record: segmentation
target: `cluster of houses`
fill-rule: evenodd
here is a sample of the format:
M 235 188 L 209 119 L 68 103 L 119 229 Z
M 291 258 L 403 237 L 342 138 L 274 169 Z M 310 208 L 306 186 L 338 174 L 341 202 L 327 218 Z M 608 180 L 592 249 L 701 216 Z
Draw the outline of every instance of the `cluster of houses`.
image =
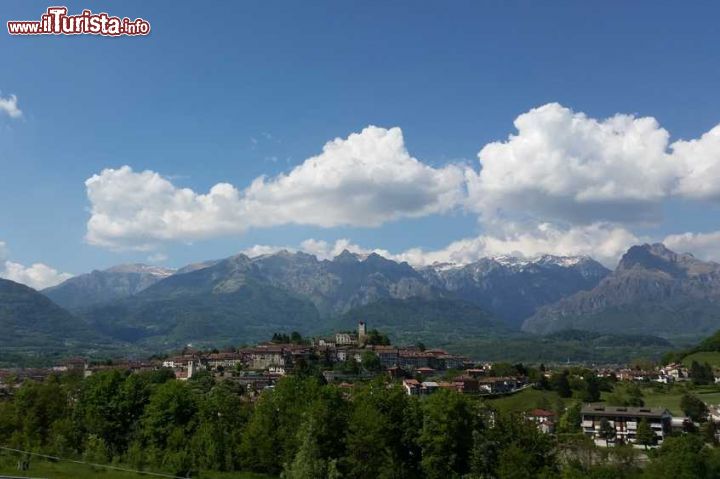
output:
M 618 380 L 625 381 L 648 382 L 654 382 L 668 384 L 685 381 L 690 381 L 690 377 L 688 368 L 678 363 L 674 363 L 653 369 L 645 369 L 623 368 L 615 370 L 611 369 L 605 369 L 598 371 L 598 376 L 614 375 Z
M 324 374 L 329 381 L 346 381 L 370 376 L 361 366 L 369 352 L 379 363 L 379 368 L 395 378 L 418 376 L 426 377 L 449 370 L 468 370 L 468 374 L 473 374 L 472 363 L 465 357 L 454 355 L 440 349 L 426 349 L 413 346 L 402 347 L 372 343 L 364 322 L 359 322 L 356 332 L 337 332 L 333 336 L 292 343 L 267 342 L 251 347 L 221 351 L 207 352 L 187 347 L 178 355 L 161 359 L 142 361 L 123 361 L 104 364 L 92 364 L 82 358 L 73 358 L 54 368 L 0 370 L 0 394 L 9 391 L 25 379 L 42 380 L 50 374 L 68 371 L 80 372 L 86 377 L 101 370 L 113 368 L 137 372 L 162 368 L 171 369 L 178 380 L 188 380 L 201 371 L 236 382 L 250 390 L 258 391 L 273 386 L 277 380 L 303 363 L 321 363 L 326 370 Z M 473 392 L 487 388 L 495 389 L 500 388 L 500 384 L 481 385 L 482 381 L 469 376 L 457 378 L 455 389 Z M 352 373 L 334 370 L 337 363 L 354 363 L 358 372 Z
M 401 347 L 378 343 L 369 337 L 365 323 L 359 322 L 357 331 L 337 333 L 333 336 L 292 343 L 269 342 L 250 347 L 222 351 L 205 352 L 187 347 L 177 356 L 145 361 L 126 361 L 103 364 L 91 364 L 83 358 L 73 358 L 54 368 L 0 370 L 0 396 L 8 394 L 24 380 L 41 381 L 53 373 L 72 371 L 88 376 L 105 369 L 120 369 L 137 372 L 170 368 L 178 380 L 188 380 L 201 371 L 239 384 L 252 394 L 273 387 L 277 380 L 304 363 L 322 364 L 328 382 L 341 382 L 341 386 L 350 386 L 347 381 L 369 378 L 380 371 L 402 381 L 402 386 L 408 396 L 426 396 L 445 389 L 476 396 L 497 396 L 515 393 L 533 385 L 524 377 L 497 377 L 492 374 L 492 363 L 476 364 L 461 356 L 454 355 L 440 349 L 426 349 L 418 347 Z M 644 426 L 643 441 L 639 441 L 638 432 L 641 424 L 646 423 L 654 435 L 650 445 L 659 446 L 668 434 L 686 428 L 689 420 L 684 417 L 674 417 L 666 408 L 616 407 L 603 404 L 584 404 L 581 410 L 581 425 L 583 433 L 600 445 L 647 443 L 648 428 Z M 689 370 L 681 364 L 671 364 L 654 369 L 646 370 L 623 368 L 599 368 L 594 371 L 599 376 L 613 376 L 621 381 L 671 383 L 690 380 Z M 535 423 L 541 432 L 554 433 L 557 421 L 556 412 L 537 408 L 526 411 L 524 418 Z M 720 423 L 720 407 L 711 408 L 709 420 Z M 371 357 L 376 367 L 372 373 L 360 366 Z M 340 363 L 355 364 L 356 368 L 334 367 Z
M 271 342 L 230 351 L 209 353 L 186 348 L 181 355 L 170 357 L 162 361 L 162 366 L 174 370 L 178 379 L 185 380 L 190 378 L 199 371 L 205 370 L 218 374 L 233 373 L 240 376 L 248 372 L 263 373 L 272 376 L 281 376 L 287 374 L 298 364 L 318 361 L 330 368 L 337 363 L 353 361 L 360 365 L 369 351 L 377 358 L 382 368 L 392 375 L 398 375 L 402 372 L 415 372 L 426 375 L 439 371 L 465 368 L 472 364 L 467 358 L 451 354 L 441 349 L 422 350 L 417 347 L 402 347 L 386 345 L 375 345 L 366 343 L 366 325 L 360 322 L 357 333 L 338 333 L 331 339 L 322 338 L 299 344 L 280 344 Z
M 485 395 L 497 395 L 510 394 L 521 390 L 529 386 L 528 381 L 526 377 L 502 377 L 480 376 L 471 374 L 474 369 L 468 369 L 462 374 L 447 381 L 420 381 L 416 379 L 407 379 L 403 380 L 403 386 L 407 394 L 411 396 L 421 396 L 431 394 L 441 389 L 450 389 L 464 394 Z

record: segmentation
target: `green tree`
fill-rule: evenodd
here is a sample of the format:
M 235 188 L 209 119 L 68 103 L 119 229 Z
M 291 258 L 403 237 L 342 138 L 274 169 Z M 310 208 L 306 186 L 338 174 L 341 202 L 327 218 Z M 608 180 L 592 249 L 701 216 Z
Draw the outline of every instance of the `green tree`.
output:
M 419 403 L 416 399 L 408 397 L 402 388 L 396 386 L 388 387 L 380 378 L 357 391 L 353 399 L 353 407 L 347 428 L 348 433 L 346 437 L 347 451 L 343 463 L 347 477 L 361 479 L 369 477 L 390 478 L 412 478 L 420 476 L 419 463 L 421 455 L 418 445 L 418 426 L 423 422 Z
M 365 344 L 372 345 L 390 345 L 391 343 L 389 338 L 387 335 L 380 333 L 377 329 L 373 329 L 368 332 L 365 340 Z
M 517 415 L 500 414 L 496 416 L 494 427 L 486 429 L 474 435 L 474 444 L 472 454 L 472 473 L 477 477 L 504 477 L 503 474 L 513 477 L 537 477 L 542 474 L 548 477 L 557 477 L 558 471 L 557 459 L 555 453 L 555 441 L 550 436 L 539 431 L 536 425 Z M 517 460 L 516 466 L 512 464 L 517 457 L 518 451 L 522 452 L 523 458 Z
M 581 428 L 582 415 L 581 414 L 582 402 L 576 402 L 569 406 L 560 417 L 558 431 L 564 433 L 571 433 L 580 432 Z
M 230 385 L 226 383 L 219 383 L 197 401 L 199 402 L 197 417 L 199 425 L 192 439 L 194 462 L 204 469 L 224 471 L 238 469 L 240 465 L 235 452 L 239 447 L 242 439 L 242 431 L 247 421 L 249 413 L 246 403 L 235 393 Z
M 298 428 L 302 423 L 309 406 L 318 398 L 321 390 L 321 383 L 314 377 L 287 376 L 278 382 L 274 390 L 264 392 L 258 402 L 244 432 L 239 450 L 242 464 L 251 470 L 273 474 L 279 474 L 283 465 L 292 462 L 299 447 Z
M 585 387 L 582 393 L 582 397 L 583 401 L 588 402 L 595 402 L 600 400 L 600 385 L 597 377 L 593 374 L 588 374 L 585 380 Z
M 300 446 L 292 462 L 286 465 L 281 476 L 284 479 L 322 479 L 328 477 L 329 467 L 328 460 L 325 459 L 318 444 L 317 435 L 314 429 L 314 420 L 308 420 L 299 431 L 299 436 Z
M 348 454 L 345 459 L 348 472 L 348 477 L 360 479 L 367 477 L 392 477 L 387 471 L 393 469 L 389 459 L 386 454 L 387 442 L 386 431 L 386 420 L 383 414 L 369 401 L 364 398 L 357 401 L 349 423 L 347 439 Z
M 665 439 L 662 446 L 652 458 L 645 471 L 645 475 L 649 478 L 658 479 L 692 479 L 705 478 L 708 471 L 706 462 L 707 456 L 702 439 L 695 435 L 689 434 L 676 437 L 669 437 Z
M 64 388 L 59 378 L 53 375 L 47 378 L 44 383 L 25 382 L 16 393 L 14 400 L 14 407 L 9 410 L 15 414 L 11 419 L 11 444 L 23 448 L 44 447 L 50 439 L 54 422 L 68 416 L 71 412 L 69 408 L 68 392 Z
M 616 431 L 614 426 L 606 418 L 602 418 L 600 423 L 600 427 L 598 435 L 601 439 L 605 440 L 607 446 L 609 445 L 609 441 L 615 439 L 616 435 Z
M 639 385 L 634 383 L 630 383 L 626 388 L 626 392 L 627 396 L 626 405 L 634 407 L 640 407 L 644 406 L 643 392 Z
M 710 420 L 705 423 L 701 429 L 701 433 L 706 443 L 714 445 L 718 445 L 718 441 L 717 437 L 718 427 L 714 421 Z
M 368 371 L 375 372 L 382 370 L 382 365 L 378 356 L 373 351 L 367 350 L 362 353 L 361 358 L 361 363 L 363 367 Z
M 496 471 L 499 458 L 500 445 L 498 441 L 485 431 L 477 429 L 473 431 L 473 447 L 470 456 L 470 463 L 471 477 L 479 477 L 477 478 L 491 477 L 491 473 Z
M 707 419 L 708 409 L 704 402 L 694 395 L 687 393 L 681 396 L 680 407 L 685 414 L 694 422 L 703 422 Z
M 189 387 L 186 383 L 178 381 L 170 381 L 159 386 L 152 394 L 141 418 L 141 435 L 148 446 L 163 450 L 176 444 L 179 438 L 180 443 L 187 444 L 187 437 L 191 436 L 195 425 L 196 414 L 198 409 L 196 401 Z
M 655 444 L 657 437 L 654 431 L 653 431 L 647 418 L 642 418 L 638 424 L 636 434 L 636 438 L 637 442 L 645 447 L 645 449 Z
M 713 373 L 712 368 L 708 363 L 701 364 L 696 361 L 692 361 L 691 365 L 689 369 L 689 375 L 695 385 L 705 385 L 710 384 L 714 382 L 714 377 Z
M 560 396 L 564 398 L 568 398 L 572 396 L 572 391 L 570 386 L 569 377 L 569 372 L 566 370 L 560 373 L 555 373 L 550 377 L 550 382 L 552 389 L 556 391 Z
M 436 479 L 457 476 L 461 476 L 469 471 L 470 459 L 470 454 L 473 442 L 473 430 L 479 426 L 478 415 L 471 401 L 467 397 L 453 391 L 441 390 L 429 397 L 423 404 L 423 425 L 418 441 L 422 450 L 422 468 L 427 478 Z
M 499 457 L 498 472 L 498 477 L 502 479 L 525 479 L 538 476 L 534 470 L 531 458 L 521 448 L 514 444 L 511 444 L 502 450 Z

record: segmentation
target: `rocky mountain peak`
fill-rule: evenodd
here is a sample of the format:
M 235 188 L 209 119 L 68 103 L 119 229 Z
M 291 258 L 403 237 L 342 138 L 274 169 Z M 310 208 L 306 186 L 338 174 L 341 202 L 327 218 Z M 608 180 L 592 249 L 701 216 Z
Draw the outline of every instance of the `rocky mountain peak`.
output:
M 334 262 L 343 263 L 358 263 L 361 259 L 360 255 L 353 253 L 346 249 L 332 259 Z
M 150 265 L 139 263 L 134 263 L 130 264 L 123 264 L 114 266 L 103 271 L 110 273 L 131 273 L 148 274 L 159 277 L 166 277 L 175 273 L 175 269 L 160 267 L 161 266 Z
M 618 266 L 617 271 L 621 272 L 639 268 L 649 270 L 655 270 L 664 272 L 674 276 L 684 274 L 688 268 L 699 262 L 693 255 L 688 253 L 680 254 L 674 252 L 661 243 L 656 243 L 633 246 L 623 255 Z

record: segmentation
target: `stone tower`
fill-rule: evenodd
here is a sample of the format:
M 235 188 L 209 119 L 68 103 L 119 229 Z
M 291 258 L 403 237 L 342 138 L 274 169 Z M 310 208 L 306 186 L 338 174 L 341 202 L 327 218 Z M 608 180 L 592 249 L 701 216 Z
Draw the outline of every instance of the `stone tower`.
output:
M 367 335 L 366 325 L 365 322 L 361 321 L 358 324 L 358 341 L 359 343 L 363 343 Z

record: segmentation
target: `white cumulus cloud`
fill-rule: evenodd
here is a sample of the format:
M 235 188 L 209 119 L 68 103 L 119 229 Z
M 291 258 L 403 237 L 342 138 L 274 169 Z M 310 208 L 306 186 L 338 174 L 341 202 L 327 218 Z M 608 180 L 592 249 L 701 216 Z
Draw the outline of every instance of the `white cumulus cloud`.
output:
M 556 103 L 551 103 L 522 114 L 514 122 L 517 132 L 506 141 L 487 144 L 478 154 L 481 170 L 469 182 L 470 207 L 488 217 L 516 216 L 545 221 L 570 221 L 576 223 L 590 223 L 600 221 L 632 221 L 650 219 L 657 213 L 655 205 L 669 194 L 679 171 L 679 165 L 667 154 L 669 134 L 654 118 L 641 118 L 619 114 L 604 120 L 597 120 L 575 112 Z
M 0 277 L 19 283 L 24 284 L 38 290 L 57 285 L 74 276 L 68 273 L 63 273 L 49 266 L 42 263 L 35 263 L 29 266 L 25 266 L 19 263 L 8 261 L 4 261 L 4 269 L 0 270 Z
M 681 196 L 694 199 L 706 199 L 715 200 L 720 199 L 720 124 L 697 139 L 686 141 L 677 141 L 672 146 L 673 156 L 680 163 L 681 171 L 675 193 Z
M 672 250 L 678 252 L 689 252 L 698 257 L 705 260 L 720 261 L 720 231 L 705 233 L 694 233 L 690 232 L 679 234 L 668 235 L 663 241 L 666 246 Z
M 414 249 L 393 254 L 381 249 L 367 249 L 343 239 L 333 243 L 311 240 L 290 250 L 308 251 L 322 257 L 332 257 L 344 249 L 365 254 L 372 251 L 419 265 L 436 261 L 469 262 L 485 255 L 590 254 L 612 267 L 621 253 L 639 238 L 632 232 L 635 227 L 659 225 L 663 220 L 663 202 L 673 198 L 708 201 L 720 200 L 720 124 L 696 139 L 670 140 L 671 135 L 655 118 L 621 114 L 599 120 L 552 102 L 519 115 L 514 122 L 516 131 L 505 140 L 490 143 L 479 149 L 477 169 L 457 163 L 435 168 L 409 155 L 400 129 L 374 127 L 328 142 L 319 155 L 309 158 L 289 172 L 272 177 L 261 176 L 243 188 L 220 182 L 204 193 L 177 186 L 155 171 L 134 171 L 128 166 L 104 170 L 85 181 L 92 210 L 87 232 L 88 243 L 118 249 L 151 249 L 163 241 L 182 241 L 241 234 L 249 229 L 294 224 L 331 228 L 341 226 L 375 227 L 393 220 L 445 213 L 461 206 L 478 215 L 483 234 L 456 241 L 437 251 Z M 668 239 L 710 250 L 706 236 L 689 234 Z M 248 254 L 267 254 L 279 248 L 260 244 L 248 250 Z
M 63 273 L 43 263 L 36 263 L 29 266 L 25 266 L 19 263 L 8 260 L 9 252 L 6 242 L 0 241 L 0 278 L 6 279 L 27 285 L 35 289 L 42 289 L 56 285 L 74 276 L 68 273 Z
M 424 266 L 436 263 L 446 263 L 466 264 L 484 257 L 507 255 L 530 258 L 545 254 L 562 255 L 584 255 L 591 256 L 611 268 L 615 267 L 620 256 L 632 245 L 638 243 L 639 239 L 631 232 L 620 226 L 602 223 L 566 228 L 559 228 L 547 223 L 539 224 L 534 230 L 524 230 L 504 235 L 483 234 L 475 237 L 458 240 L 439 250 L 426 250 L 419 248 L 409 249 L 393 257 L 417 266 Z
M 4 112 L 6 114 L 11 118 L 16 119 L 22 117 L 22 112 L 19 108 L 17 98 L 15 95 L 11 95 L 7 97 L 0 96 L 0 112 Z
M 385 129 L 371 126 L 345 139 L 336 139 L 326 144 L 321 154 L 308 159 L 288 173 L 269 178 L 260 176 L 242 191 L 227 183 L 218 183 L 205 194 L 174 186 L 171 181 L 152 171 L 135 172 L 129 166 L 104 170 L 86 181 L 87 194 L 91 204 L 91 217 L 88 222 L 87 240 L 92 244 L 114 248 L 150 249 L 156 243 L 168 240 L 189 241 L 216 236 L 241 233 L 250 228 L 295 224 L 329 227 L 348 225 L 371 227 L 402 218 L 417 217 L 448 211 L 464 201 L 466 167 L 452 164 L 441 168 L 433 168 L 410 156 L 405 147 L 401 130 L 397 128 Z

